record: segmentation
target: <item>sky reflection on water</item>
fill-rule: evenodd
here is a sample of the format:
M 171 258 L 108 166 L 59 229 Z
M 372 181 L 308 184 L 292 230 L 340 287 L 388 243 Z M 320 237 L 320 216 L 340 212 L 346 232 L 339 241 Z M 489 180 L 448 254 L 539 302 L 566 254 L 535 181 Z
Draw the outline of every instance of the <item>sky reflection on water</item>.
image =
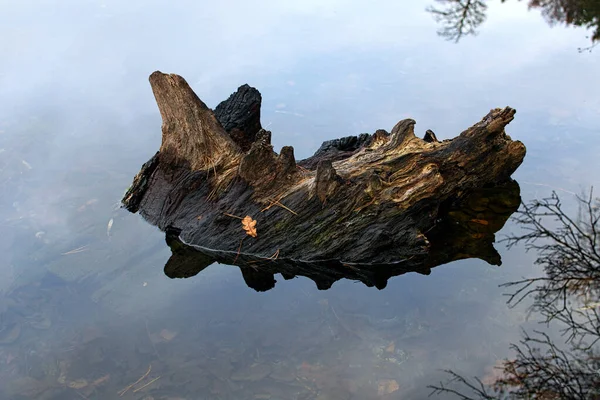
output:
M 161 232 L 118 208 L 118 202 L 140 165 L 159 147 L 161 121 L 146 77 L 156 69 L 182 74 L 211 108 L 246 81 L 264 94 L 262 125 L 273 131 L 274 146 L 293 145 L 298 158 L 308 157 L 323 140 L 387 128 L 406 116 L 417 120 L 417 132 L 433 129 L 440 139 L 453 137 L 495 107 L 510 105 L 518 111 L 507 133 L 526 144 L 529 153 L 516 175 L 524 200 L 549 194 L 551 190 L 578 192 L 596 183 L 600 102 L 599 54 L 577 54 L 586 41 L 584 31 L 559 27 L 549 28 L 540 16 L 519 3 L 490 6 L 489 19 L 478 36 L 454 45 L 436 37 L 436 24 L 425 11 L 426 2 L 390 2 L 377 7 L 360 1 L 349 5 L 335 0 L 293 3 L 265 1 L 251 6 L 243 2 L 203 3 L 32 1 L 0 2 L 0 183 L 0 248 L 5 256 L 0 259 L 0 394 L 8 399 L 119 398 L 118 392 L 152 368 L 147 380 L 161 378 L 138 393 L 131 389 L 122 398 L 183 398 L 360 399 L 381 398 L 379 388 L 400 387 L 387 397 L 419 398 L 429 392 L 425 386 L 438 380 L 444 367 L 458 369 L 469 375 L 485 375 L 496 360 L 510 355 L 507 344 L 519 339 L 520 327 L 528 326 L 522 309 L 507 309 L 498 284 L 534 272 L 533 255 L 497 246 L 505 262 L 500 269 L 472 259 L 436 268 L 431 276 L 407 275 L 391 280 L 383 292 L 347 281 L 337 282 L 330 291 L 320 292 L 306 279 L 279 282 L 275 289 L 261 295 L 247 288 L 236 268 L 214 265 L 192 279 L 170 280 L 162 271 L 170 253 Z

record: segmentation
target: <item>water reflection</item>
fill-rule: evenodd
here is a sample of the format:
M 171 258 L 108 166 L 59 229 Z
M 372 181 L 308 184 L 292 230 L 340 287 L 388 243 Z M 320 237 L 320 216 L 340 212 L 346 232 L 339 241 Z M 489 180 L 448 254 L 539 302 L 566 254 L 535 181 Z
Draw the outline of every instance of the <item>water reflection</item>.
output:
M 494 247 L 495 233 L 502 228 L 512 213 L 518 209 L 520 202 L 520 189 L 516 181 L 510 180 L 503 184 L 492 187 L 479 189 L 441 205 L 436 224 L 425 233 L 430 244 L 429 252 L 425 254 L 417 254 L 407 259 L 391 264 L 353 264 L 332 260 L 320 262 L 306 262 L 281 258 L 275 255 L 270 258 L 258 258 L 243 254 L 187 246 L 178 239 L 179 230 L 167 230 L 167 242 L 173 254 L 165 266 L 165 274 L 172 278 L 186 278 L 196 275 L 214 262 L 238 266 L 247 285 L 258 291 L 265 291 L 274 288 L 276 281 L 274 275 L 281 274 L 284 279 L 291 279 L 297 276 L 304 276 L 314 281 L 318 289 L 325 290 L 330 288 L 334 282 L 344 278 L 359 281 L 370 287 L 385 288 L 389 278 L 411 272 L 429 275 L 434 267 L 460 259 L 477 258 L 485 261 L 492 265 L 501 265 L 501 257 Z
M 436 7 L 432 6 L 427 9 L 443 27 L 437 33 L 449 40 L 458 41 L 465 36 L 475 35 L 480 25 L 485 21 L 488 7 L 486 0 L 436 0 L 442 7 Z M 593 31 L 591 38 L 593 45 L 582 50 L 591 50 L 600 39 L 600 3 L 596 0 L 529 0 L 528 4 L 530 9 L 540 9 L 542 14 L 550 24 L 563 23 L 569 26 L 583 27 Z
M 532 334 L 525 332 L 523 339 L 512 347 L 516 354 L 515 358 L 498 362 L 497 368 L 484 378 L 473 383 L 451 370 L 451 382 L 460 384 L 458 389 L 447 383 L 433 388 L 438 393 L 453 393 L 463 398 L 501 399 L 505 398 L 518 399 L 542 398 L 547 399 L 600 399 L 600 354 L 597 344 L 600 339 L 600 199 L 593 199 L 591 191 L 589 197 L 577 197 L 580 211 L 576 217 L 567 212 L 558 195 L 554 192 L 551 197 L 533 201 L 523 206 L 516 219 L 525 233 L 508 236 L 509 246 L 523 242 L 528 249 L 536 251 L 538 256 L 536 263 L 543 266 L 545 275 L 507 283 L 502 286 L 516 289 L 510 295 L 509 304 L 515 305 L 526 299 L 532 299 L 530 310 L 543 317 L 543 323 L 558 326 L 562 337 L 553 337 L 550 332 L 536 331 Z M 461 393 L 460 386 L 471 390 L 472 396 Z
M 553 186 L 577 192 L 579 185 L 595 184 L 598 147 L 598 52 L 589 57 L 571 57 L 582 32 L 536 25 L 537 12 L 520 13 L 517 0 L 503 5 L 494 26 L 490 1 L 489 31 L 462 47 L 450 46 L 435 36 L 436 24 L 424 9 L 431 0 L 407 2 L 324 1 L 246 3 L 236 0 L 224 3 L 101 0 L 88 2 L 24 1 L 0 3 L 0 45 L 3 57 L 0 67 L 0 346 L 0 400 L 145 399 L 425 399 L 430 392 L 427 385 L 445 378 L 439 369 L 453 369 L 467 376 L 480 375 L 499 358 L 510 357 L 509 342 L 518 343 L 520 327 L 530 328 L 521 309 L 507 309 L 499 284 L 530 275 L 532 258 L 518 248 L 502 253 L 502 269 L 471 259 L 433 269 L 430 276 L 409 273 L 388 281 L 387 290 L 377 291 L 344 278 L 325 291 L 318 291 L 310 279 L 278 280 L 275 289 L 259 293 L 247 287 L 236 268 L 213 264 L 192 279 L 170 280 L 161 270 L 171 255 L 163 234 L 134 215 L 113 208 L 141 165 L 160 143 L 159 117 L 144 78 L 155 68 L 182 72 L 213 106 L 242 82 L 251 82 L 269 94 L 261 121 L 280 134 L 275 145 L 292 144 L 300 157 L 309 157 L 323 140 L 363 132 L 395 123 L 399 115 L 425 123 L 443 140 L 469 125 L 484 110 L 508 103 L 521 111 L 510 134 L 528 144 L 529 157 L 517 174 L 524 200 L 541 196 Z M 149 374 L 120 397 L 123 390 L 145 375 Z

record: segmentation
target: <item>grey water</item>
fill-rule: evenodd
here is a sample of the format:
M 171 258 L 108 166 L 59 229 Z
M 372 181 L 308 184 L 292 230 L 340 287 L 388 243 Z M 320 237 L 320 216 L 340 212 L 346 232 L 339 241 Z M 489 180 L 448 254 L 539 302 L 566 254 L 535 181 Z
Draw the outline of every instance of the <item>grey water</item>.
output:
M 541 15 L 521 2 L 490 2 L 487 20 L 478 35 L 453 43 L 440 38 L 426 1 L 343 2 L 338 0 L 191 2 L 89 0 L 83 1 L 0 1 L 0 375 L 0 399 L 423 399 L 450 368 L 469 376 L 492 377 L 497 361 L 513 356 L 509 344 L 519 340 L 523 328 L 541 328 L 524 307 L 508 308 L 501 283 L 541 273 L 534 254 L 496 244 L 504 262 L 500 268 L 474 259 L 438 266 L 429 277 L 411 273 L 394 278 L 383 291 L 347 280 L 337 281 L 329 291 L 319 291 L 309 279 L 278 280 L 274 289 L 260 294 L 246 286 L 237 268 L 216 264 L 190 279 L 169 279 L 162 270 L 171 253 L 161 231 L 119 208 L 120 199 L 140 167 L 161 145 L 161 121 L 147 78 L 155 70 L 180 74 L 211 108 L 246 82 L 262 92 L 262 125 L 272 131 L 275 149 L 292 144 L 299 159 L 310 156 L 324 140 L 390 128 L 401 118 L 415 118 L 419 135 L 431 128 L 441 140 L 454 137 L 496 107 L 513 106 L 518 112 L 506 133 L 528 146 L 526 159 L 515 175 L 524 201 L 548 196 L 554 189 L 571 205 L 575 195 L 598 185 L 600 142 L 600 50 L 580 53 L 577 48 L 589 45 L 587 30 L 547 24 Z M 511 221 L 496 236 L 520 229 Z

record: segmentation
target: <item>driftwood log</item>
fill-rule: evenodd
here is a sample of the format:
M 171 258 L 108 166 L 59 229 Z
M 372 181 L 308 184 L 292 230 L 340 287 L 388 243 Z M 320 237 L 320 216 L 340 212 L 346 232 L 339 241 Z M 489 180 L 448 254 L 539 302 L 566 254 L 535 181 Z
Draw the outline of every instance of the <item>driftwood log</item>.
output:
M 283 147 L 277 155 L 271 144 L 271 132 L 262 129 L 260 123 L 261 93 L 245 84 L 213 111 L 200 100 L 181 76 L 156 71 L 149 78 L 163 120 L 161 149 L 143 166 L 125 195 L 123 205 L 132 212 L 139 211 L 144 218 L 164 231 L 175 232 L 178 252 L 182 245 L 192 245 L 210 259 L 239 265 L 253 261 L 252 270 L 257 271 L 256 260 L 263 260 L 333 267 L 323 287 L 342 277 L 333 270 L 341 268 L 373 269 L 381 278 L 395 274 L 380 273 L 382 266 L 396 265 L 401 271 L 422 270 L 459 258 L 477 257 L 499 265 L 499 256 L 493 248 L 494 234 L 519 205 L 518 185 L 509 178 L 525 157 L 525 146 L 507 135 L 503 129 L 514 118 L 515 110 L 508 107 L 491 110 L 484 118 L 452 140 L 439 141 L 429 129 L 422 140 L 414 135 L 415 120 L 407 119 L 399 121 L 389 133 L 385 130 L 325 142 L 312 157 L 297 162 L 292 147 Z M 459 209 L 468 211 L 462 224 L 472 230 L 460 231 L 449 225 Z M 359 273 L 352 278 L 380 287 L 383 279 L 370 277 L 362 279 Z M 255 222 L 256 236 L 249 236 L 253 227 L 243 226 L 241 219 L 247 216 Z M 176 261 L 165 271 L 181 271 Z M 488 196 L 496 190 L 507 195 Z
M 338 280 L 344 278 L 362 282 L 369 287 L 385 288 L 389 278 L 411 272 L 428 275 L 434 267 L 456 260 L 468 258 L 478 258 L 494 265 L 500 265 L 501 261 L 500 256 L 493 246 L 495 234 L 518 208 L 521 202 L 519 185 L 513 179 L 496 186 L 473 190 L 467 195 L 451 203 L 447 203 L 438 216 L 438 221 L 432 229 L 426 233 L 430 245 L 428 253 L 420 253 L 394 263 L 364 264 L 355 263 L 347 264 L 337 260 L 311 261 L 300 261 L 277 257 L 264 258 L 250 255 L 189 246 L 184 244 L 179 238 L 181 232 L 177 229 L 167 229 L 166 235 L 172 254 L 164 269 L 165 274 L 171 278 L 186 278 L 194 276 L 215 262 L 238 266 L 247 285 L 258 291 L 265 291 L 274 287 L 276 282 L 275 275 L 280 274 L 285 280 L 300 276 L 306 277 L 314 281 L 319 289 L 324 290 L 328 289 Z

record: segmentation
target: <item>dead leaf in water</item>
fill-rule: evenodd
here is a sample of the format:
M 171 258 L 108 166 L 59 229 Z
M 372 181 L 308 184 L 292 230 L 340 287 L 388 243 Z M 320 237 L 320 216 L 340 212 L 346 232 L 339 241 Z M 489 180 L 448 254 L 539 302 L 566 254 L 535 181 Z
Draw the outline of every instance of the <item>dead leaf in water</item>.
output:
M 249 216 L 245 216 L 242 220 L 242 226 L 244 230 L 249 236 L 253 237 L 257 237 L 257 235 L 256 224 L 258 223 Z
M 165 342 L 169 342 L 170 341 L 177 336 L 177 332 L 170 331 L 166 329 L 162 329 L 159 335 Z
M 383 380 L 379 380 L 378 383 L 378 395 L 380 396 L 392 393 L 400 389 L 399 385 L 396 380 L 390 379 L 385 379 Z
M 6 361 L 5 361 L 7 365 L 11 363 L 12 361 L 16 359 L 16 356 L 13 355 L 9 353 L 6 357 Z
M 21 325 L 17 323 L 13 323 L 6 326 L 0 329 L 0 344 L 10 344 L 15 342 L 19 338 L 21 331 Z
M 270 375 L 272 371 L 272 367 L 268 364 L 254 363 L 252 365 L 240 368 L 240 369 L 233 372 L 230 379 L 233 381 L 239 381 L 256 382 L 260 381 Z
M 79 380 L 71 381 L 66 385 L 70 388 L 75 389 L 80 389 L 84 388 L 88 386 L 88 382 L 84 379 L 77 379 Z
M 78 208 L 77 211 L 80 212 L 84 211 L 85 209 L 94 204 L 98 202 L 98 200 L 96 199 L 92 199 L 90 200 L 89 200 Z
M 386 352 L 389 353 L 394 353 L 395 351 L 395 343 L 392 341 L 385 349 Z

